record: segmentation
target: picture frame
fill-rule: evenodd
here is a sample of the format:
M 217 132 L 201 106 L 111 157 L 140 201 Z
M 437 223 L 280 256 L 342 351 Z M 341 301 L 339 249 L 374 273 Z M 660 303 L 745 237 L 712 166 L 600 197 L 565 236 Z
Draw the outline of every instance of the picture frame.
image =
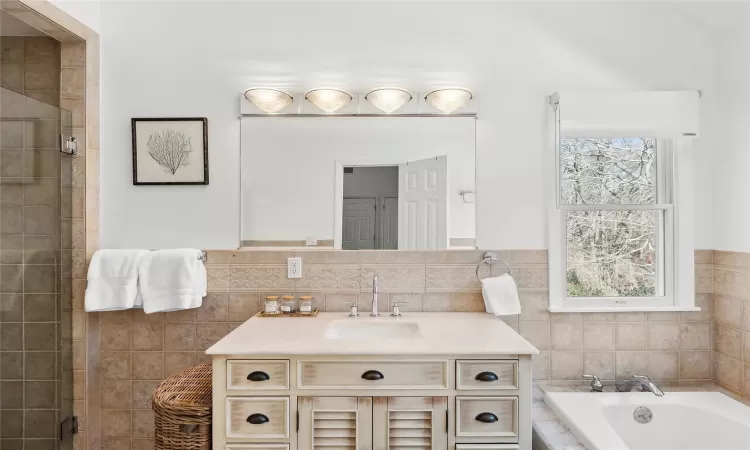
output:
M 180 118 L 131 118 L 132 137 L 133 185 L 209 185 L 207 117 L 182 117 Z

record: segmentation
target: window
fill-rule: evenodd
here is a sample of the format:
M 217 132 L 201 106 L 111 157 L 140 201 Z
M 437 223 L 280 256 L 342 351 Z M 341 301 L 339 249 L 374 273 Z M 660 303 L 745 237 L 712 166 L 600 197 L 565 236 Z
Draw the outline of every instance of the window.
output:
M 555 167 L 559 187 L 556 191 L 558 206 L 553 207 L 550 252 L 550 309 L 564 311 L 656 310 L 685 309 L 676 302 L 675 287 L 676 247 L 672 141 L 647 137 L 613 137 L 601 138 L 560 138 Z

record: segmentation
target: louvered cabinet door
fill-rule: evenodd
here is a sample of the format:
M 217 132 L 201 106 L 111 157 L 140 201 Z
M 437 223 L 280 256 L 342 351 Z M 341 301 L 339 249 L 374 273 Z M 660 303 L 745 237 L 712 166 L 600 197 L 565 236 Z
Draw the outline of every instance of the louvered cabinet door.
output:
M 447 413 L 447 397 L 375 397 L 373 409 L 373 444 L 374 450 L 448 450 Z
M 298 449 L 303 450 L 372 450 L 372 397 L 298 397 L 299 424 L 298 439 Z

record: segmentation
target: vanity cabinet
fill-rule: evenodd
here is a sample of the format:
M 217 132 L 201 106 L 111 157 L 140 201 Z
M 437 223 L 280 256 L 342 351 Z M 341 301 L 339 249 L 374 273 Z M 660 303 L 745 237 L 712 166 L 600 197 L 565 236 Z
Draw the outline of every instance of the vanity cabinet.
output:
M 214 355 L 213 370 L 213 449 L 218 450 L 396 450 L 419 449 L 442 450 L 531 450 L 531 360 L 529 355 L 498 355 L 492 359 L 476 355 L 448 355 L 444 357 L 409 355 L 346 356 L 338 355 L 302 355 L 266 356 L 256 359 L 248 355 Z

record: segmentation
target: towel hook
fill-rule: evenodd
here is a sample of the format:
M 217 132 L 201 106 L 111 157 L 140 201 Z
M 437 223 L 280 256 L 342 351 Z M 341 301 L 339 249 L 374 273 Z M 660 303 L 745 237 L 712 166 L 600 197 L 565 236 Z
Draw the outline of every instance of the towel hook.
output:
M 494 262 L 502 262 L 505 266 L 507 270 L 509 276 L 511 271 L 509 264 L 505 261 L 499 258 L 495 252 L 486 252 L 483 257 L 482 261 L 477 264 L 476 271 L 475 270 L 477 279 L 481 284 L 481 279 L 479 273 L 482 264 L 487 264 L 490 268 L 490 276 L 492 276 L 492 266 Z

